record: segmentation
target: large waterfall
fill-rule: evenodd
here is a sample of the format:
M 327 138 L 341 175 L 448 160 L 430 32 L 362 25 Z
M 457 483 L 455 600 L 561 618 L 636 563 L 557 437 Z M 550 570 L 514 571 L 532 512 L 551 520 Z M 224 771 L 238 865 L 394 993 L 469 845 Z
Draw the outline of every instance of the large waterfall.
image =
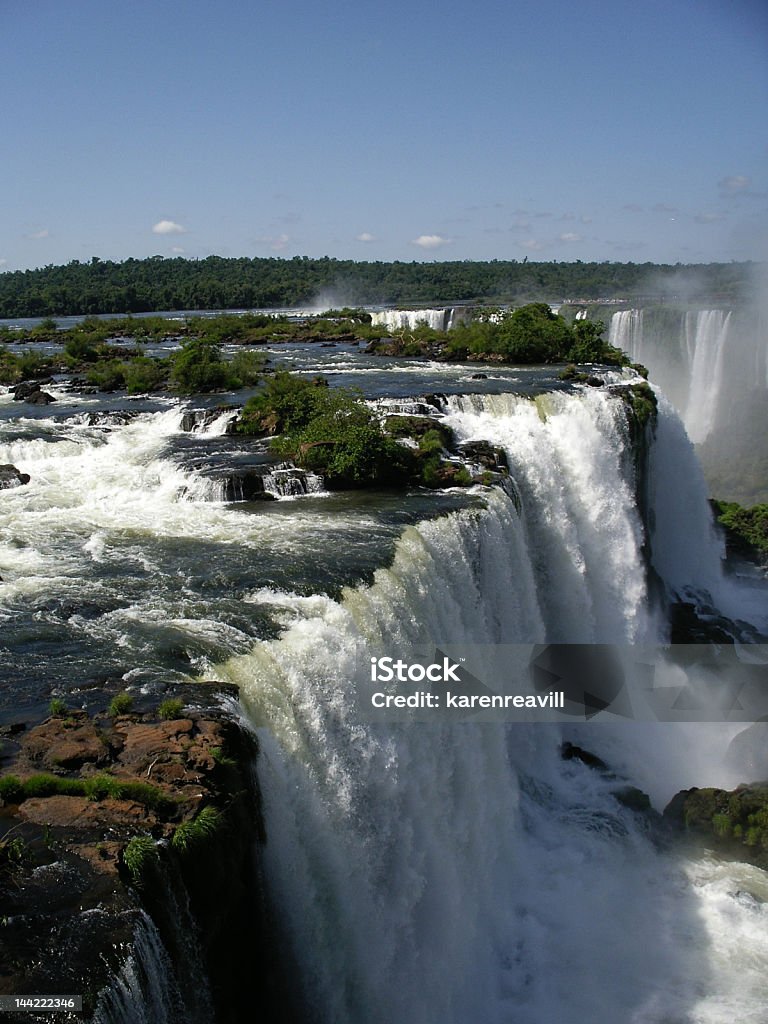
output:
M 275 590 L 252 595 L 269 603 L 284 628 L 280 636 L 216 667 L 215 673 L 237 683 L 262 736 L 261 780 L 265 798 L 267 875 L 281 913 L 286 954 L 297 962 L 311 1019 L 320 1022 L 538 1024 L 661 1024 L 668 1021 L 761 1022 L 768 991 L 763 969 L 768 947 L 765 905 L 740 903 L 728 868 L 703 856 L 685 859 L 656 849 L 639 819 L 616 803 L 609 780 L 558 756 L 563 736 L 578 737 L 651 793 L 660 807 L 681 786 L 733 783 L 722 762 L 733 729 L 666 725 L 581 727 L 425 722 L 368 725 L 355 714 L 355 673 L 369 655 L 420 643 L 639 642 L 659 635 L 648 597 L 642 554 L 646 528 L 638 510 L 622 402 L 604 392 L 551 395 L 529 400 L 506 395 L 448 399 L 446 418 L 461 439 L 486 438 L 505 448 L 515 486 L 514 498 L 498 488 L 487 493 L 484 509 L 469 509 L 404 529 L 390 566 L 377 570 L 372 584 L 346 589 L 340 600 Z M 703 510 L 680 547 L 679 536 L 660 536 L 656 566 L 673 592 L 686 580 L 717 589 L 720 556 Z M 689 476 L 695 457 L 670 408 L 661 407 L 671 450 L 654 464 L 656 518 L 670 513 L 668 487 Z M 757 869 L 740 868 L 748 889 L 761 882 Z
M 626 351 L 634 361 L 649 367 L 651 380 L 659 385 L 678 410 L 690 439 L 698 446 L 711 491 L 717 497 L 734 499 L 749 504 L 766 500 L 768 493 L 764 482 L 768 459 L 766 412 L 768 405 L 768 320 L 762 310 L 744 306 L 733 310 L 707 309 L 681 311 L 665 307 L 625 310 L 613 313 L 609 328 L 609 342 Z

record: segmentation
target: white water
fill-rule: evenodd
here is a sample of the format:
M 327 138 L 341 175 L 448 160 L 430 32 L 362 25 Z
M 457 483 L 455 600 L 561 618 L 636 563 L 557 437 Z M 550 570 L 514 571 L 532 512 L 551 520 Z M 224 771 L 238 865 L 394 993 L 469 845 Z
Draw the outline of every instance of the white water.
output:
M 688 434 L 694 443 L 701 443 L 711 433 L 718 418 L 718 404 L 722 391 L 725 352 L 728 336 L 731 313 L 718 310 L 703 310 L 696 313 L 688 312 L 685 317 L 685 335 L 690 377 L 688 400 L 683 417 Z
M 615 312 L 612 316 L 609 326 L 609 343 L 627 353 L 634 362 L 642 363 L 646 354 L 643 343 L 643 311 L 638 309 Z
M 689 436 L 694 443 L 702 443 L 728 412 L 723 406 L 723 397 L 726 367 L 736 377 L 741 377 L 741 369 L 734 350 L 736 343 L 731 332 L 732 312 L 720 310 L 700 310 L 681 313 L 677 336 L 660 339 L 648 337 L 644 324 L 644 312 L 641 308 L 613 313 L 609 328 L 609 342 L 628 353 L 632 360 L 648 367 L 652 378 L 668 392 L 677 396 L 678 408 Z
M 454 312 L 452 308 L 436 309 L 402 310 L 391 309 L 372 313 L 372 326 L 384 326 L 390 329 L 395 330 L 403 328 L 412 329 L 422 325 L 441 331 L 446 330 L 453 326 Z
M 342 600 L 274 594 L 286 623 L 282 636 L 216 668 L 218 676 L 237 681 L 263 742 L 259 765 L 268 837 L 265 855 L 269 881 L 316 1020 L 345 1024 L 457 1024 L 475 1020 L 484 1024 L 714 1024 L 762 1022 L 768 996 L 766 906 L 737 892 L 765 893 L 765 875 L 745 867 L 682 859 L 655 850 L 638 821 L 611 798 L 610 781 L 558 756 L 561 728 L 543 725 L 445 724 L 365 725 L 355 714 L 353 677 L 369 655 L 420 642 L 511 643 L 517 641 L 609 642 L 647 640 L 654 632 L 640 561 L 641 525 L 635 506 L 620 404 L 600 392 L 549 396 L 534 402 L 507 396 L 450 400 L 448 420 L 461 437 L 486 437 L 505 447 L 522 497 L 522 515 L 500 490 L 489 494 L 487 511 L 464 512 L 404 530 L 391 567 L 377 571 L 373 585 L 347 590 Z M 632 724 L 572 728 L 566 732 L 646 784 L 661 806 L 705 764 L 705 785 L 737 782 L 721 765 L 733 730 Z M 694 529 L 686 549 L 665 541 L 658 558 L 673 587 L 701 560 L 700 584 L 718 582 L 710 542 Z M 690 471 L 691 445 L 673 444 L 667 464 L 655 466 L 659 489 Z

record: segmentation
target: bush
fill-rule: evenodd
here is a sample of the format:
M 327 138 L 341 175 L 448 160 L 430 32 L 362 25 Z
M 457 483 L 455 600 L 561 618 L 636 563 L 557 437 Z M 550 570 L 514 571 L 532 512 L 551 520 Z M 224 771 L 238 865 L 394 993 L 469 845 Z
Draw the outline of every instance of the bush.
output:
M 123 371 L 125 383 L 128 394 L 139 394 L 153 391 L 165 383 L 168 372 L 168 360 L 154 358 L 140 354 L 128 363 L 123 364 Z
M 157 860 L 158 856 L 157 846 L 151 836 L 141 835 L 132 838 L 123 851 L 123 861 L 129 873 L 134 884 L 139 884 L 143 875 L 150 863 Z
M 128 693 L 124 691 L 116 695 L 111 701 L 108 710 L 109 717 L 117 717 L 125 714 L 129 712 L 133 705 L 134 701 L 133 697 Z
M 304 429 L 315 416 L 320 414 L 328 407 L 328 384 L 325 378 L 306 379 L 284 371 L 278 371 L 268 379 L 263 389 L 246 402 L 238 426 L 239 431 L 248 434 L 279 433 Z
M 13 775 L 8 775 L 0 779 L 0 798 L 6 804 L 16 804 L 20 803 L 25 799 L 24 792 L 24 785 L 18 777 Z
M 181 699 L 175 698 L 169 698 L 160 703 L 158 710 L 158 716 L 164 720 L 171 720 L 178 719 L 181 715 L 185 703 Z
M 227 364 L 222 357 L 221 350 L 218 345 L 204 338 L 192 338 L 182 342 L 182 350 L 171 357 L 171 379 L 180 391 L 190 394 L 223 390 L 230 386 L 230 372 Z
M 180 852 L 185 853 L 195 846 L 211 838 L 217 831 L 221 822 L 221 817 L 218 811 L 210 806 L 206 806 L 200 812 L 195 819 L 181 823 L 175 830 L 171 841 L 172 846 Z
M 89 384 L 96 386 L 99 390 L 108 392 L 122 389 L 125 385 L 125 364 L 116 359 L 100 362 L 88 371 L 86 377 Z
M 68 714 L 68 709 L 66 704 L 61 698 L 53 698 L 49 705 L 49 713 L 50 717 L 62 717 Z

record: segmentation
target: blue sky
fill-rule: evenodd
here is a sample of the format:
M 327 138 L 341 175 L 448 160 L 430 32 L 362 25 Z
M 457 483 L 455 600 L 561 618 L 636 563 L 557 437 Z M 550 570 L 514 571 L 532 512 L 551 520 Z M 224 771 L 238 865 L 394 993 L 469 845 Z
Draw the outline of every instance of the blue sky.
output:
M 236 2 L 232 0 L 133 0 L 128 4 L 89 0 L 0 0 L 1 34 L 0 271 L 78 260 L 163 256 L 325 256 L 362 259 L 533 259 L 679 262 L 765 258 L 768 253 L 768 7 L 765 0 L 658 0 L 599 2 L 468 0 Z

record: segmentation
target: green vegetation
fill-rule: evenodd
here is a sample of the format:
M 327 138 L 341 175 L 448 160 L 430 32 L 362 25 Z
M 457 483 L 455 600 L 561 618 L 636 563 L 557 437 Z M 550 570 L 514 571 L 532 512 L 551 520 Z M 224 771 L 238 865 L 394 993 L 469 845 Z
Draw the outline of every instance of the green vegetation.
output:
M 389 303 L 410 304 L 476 301 L 517 302 L 556 298 L 647 297 L 649 287 L 672 292 L 688 268 L 694 272 L 686 284 L 693 280 L 702 297 L 716 296 L 731 302 L 747 284 L 753 265 L 749 263 L 707 264 L 693 267 L 626 263 L 573 263 L 513 261 L 475 262 L 471 261 L 374 263 L 329 259 L 225 258 L 213 256 L 200 260 L 155 256 L 144 260 L 130 259 L 120 263 L 93 258 L 88 262 L 72 261 L 66 265 L 0 274 L 0 317 L 25 317 L 104 313 L 122 314 L 167 309 L 229 309 L 307 305 L 325 289 L 343 286 L 345 295 L 355 304 Z
M 647 423 L 653 422 L 657 412 L 658 405 L 656 397 L 651 386 L 647 382 L 643 381 L 631 385 L 623 390 L 622 394 L 626 399 L 631 410 L 635 421 L 640 428 L 644 429 Z
M 59 698 L 53 698 L 49 705 L 49 713 L 50 717 L 63 717 L 67 715 L 69 710 L 65 702 Z
M 683 823 L 687 829 L 712 834 L 722 840 L 731 840 L 748 847 L 763 858 L 768 852 L 768 786 L 756 784 L 737 788 L 731 792 L 708 788 L 691 790 L 686 794 L 683 806 Z
M 171 841 L 172 847 L 182 853 L 186 853 L 192 848 L 208 840 L 217 832 L 221 825 L 221 814 L 211 806 L 205 806 L 195 818 L 182 823 L 175 829 Z
M 268 380 L 263 390 L 246 403 L 239 426 L 241 433 L 279 434 L 272 446 L 279 456 L 310 470 L 323 474 L 329 486 L 352 487 L 375 483 L 385 485 L 400 482 L 410 474 L 411 452 L 385 433 L 381 425 L 359 394 L 347 389 L 330 389 L 325 382 L 309 380 L 280 371 Z
M 768 555 L 768 504 L 760 504 L 747 508 L 733 502 L 716 501 L 712 502 L 717 519 L 737 545 L 745 546 L 764 559 Z
M 133 836 L 123 851 L 123 861 L 129 873 L 134 884 L 140 884 L 142 877 L 150 864 L 158 859 L 158 850 L 155 842 L 150 836 L 144 835 Z
M 0 779 L 0 798 L 7 804 L 17 804 L 34 797 L 47 797 L 56 795 L 83 796 L 91 800 L 100 800 L 110 798 L 120 800 L 130 800 L 156 810 L 168 810 L 174 806 L 174 801 L 159 788 L 147 783 L 118 779 L 110 775 L 100 774 L 83 779 L 59 776 L 48 773 L 39 773 L 22 780 L 11 774 Z
M 163 720 L 172 720 L 180 718 L 184 707 L 184 702 L 178 698 L 167 698 L 159 704 L 158 713 L 159 718 Z
M 110 704 L 108 710 L 109 717 L 117 717 L 128 713 L 131 709 L 135 699 L 128 693 L 124 691 L 114 696 Z
M 459 324 L 448 332 L 436 331 L 425 325 L 394 331 L 394 339 L 374 344 L 374 351 L 403 356 L 426 356 L 460 361 L 469 360 L 491 361 L 522 364 L 544 364 L 562 362 L 582 363 L 589 362 L 624 366 L 629 360 L 626 356 L 603 340 L 604 324 L 600 321 L 577 321 L 569 325 L 564 318 L 553 313 L 547 303 L 530 303 L 510 312 L 495 314 L 493 318 L 481 316 L 469 322 Z
M 0 841 L 0 871 L 6 870 L 7 871 L 17 868 L 24 862 L 28 855 L 28 850 L 23 838 L 16 836 L 10 838 L 8 833 Z

